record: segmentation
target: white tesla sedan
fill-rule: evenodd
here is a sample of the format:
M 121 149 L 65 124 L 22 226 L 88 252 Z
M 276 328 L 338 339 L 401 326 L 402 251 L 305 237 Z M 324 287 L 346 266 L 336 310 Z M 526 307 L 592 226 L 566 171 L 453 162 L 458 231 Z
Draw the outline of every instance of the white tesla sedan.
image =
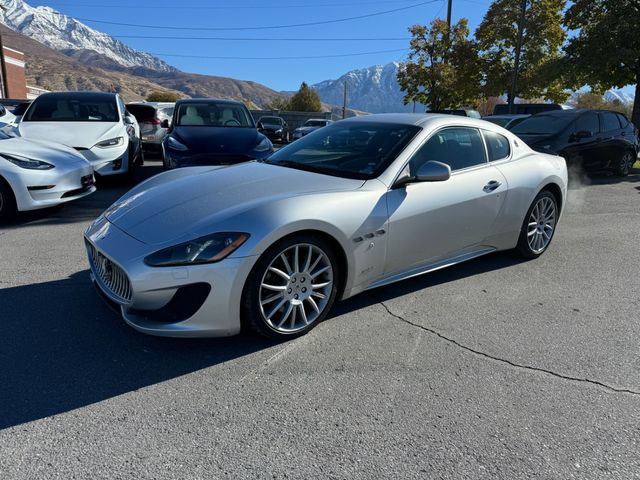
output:
M 365 116 L 341 121 L 317 130 L 278 151 L 267 159 L 222 167 L 192 167 L 160 174 L 138 185 L 114 204 L 87 229 L 85 238 L 92 276 L 103 295 L 120 307 L 125 322 L 146 333 L 171 336 L 216 336 L 237 334 L 243 325 L 269 337 L 284 338 L 304 334 L 324 319 L 335 300 L 500 250 L 515 249 L 526 258 L 535 258 L 547 251 L 557 226 L 567 193 L 567 169 L 563 157 L 535 152 L 509 131 L 485 121 L 449 115 L 386 114 Z
M 53 206 L 89 195 L 95 191 L 93 169 L 87 160 L 71 148 L 51 142 L 27 140 L 23 138 L 14 138 L 0 131 L 0 218 L 7 217 L 18 211 L 34 210 Z
M 128 115 L 124 104 L 118 94 L 110 93 L 87 92 L 55 92 L 42 94 L 32 102 L 18 125 L 18 133 L 24 138 L 42 140 L 54 140 L 75 149 L 91 163 L 96 173 L 102 176 L 131 173 L 137 164 L 141 162 L 141 144 L 137 124 L 132 116 Z

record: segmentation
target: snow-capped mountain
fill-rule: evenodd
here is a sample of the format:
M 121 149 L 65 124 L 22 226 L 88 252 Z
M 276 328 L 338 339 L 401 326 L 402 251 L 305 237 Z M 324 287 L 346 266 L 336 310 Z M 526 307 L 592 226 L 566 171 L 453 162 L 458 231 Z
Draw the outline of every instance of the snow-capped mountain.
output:
M 412 110 L 413 106 L 403 104 L 403 94 L 397 81 L 398 63 L 394 62 L 386 65 L 378 65 L 363 69 L 350 71 L 336 80 L 328 80 L 312 85 L 323 102 L 336 105 L 342 105 L 343 101 L 345 81 L 347 85 L 347 107 L 372 113 L 408 112 Z
M 604 98 L 607 101 L 619 101 L 625 104 L 633 104 L 635 96 L 633 92 L 626 89 L 613 89 L 606 92 L 605 91 Z
M 76 51 L 93 51 L 124 67 L 142 67 L 154 70 L 167 72 L 178 71 L 173 67 L 152 55 L 131 48 L 115 38 L 91 28 L 74 19 L 51 8 L 42 6 L 35 8 L 21 0 L 3 0 L 3 5 L 5 12 L 1 22 L 12 29 L 34 39 L 54 49 L 68 53 Z

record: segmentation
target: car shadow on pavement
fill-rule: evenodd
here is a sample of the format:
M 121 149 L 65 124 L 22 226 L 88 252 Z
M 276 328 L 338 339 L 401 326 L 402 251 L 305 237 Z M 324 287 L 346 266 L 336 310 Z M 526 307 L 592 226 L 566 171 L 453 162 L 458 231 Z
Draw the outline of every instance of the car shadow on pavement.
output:
M 438 285 L 455 281 L 480 274 L 511 267 L 528 261 L 510 251 L 504 251 L 487 255 L 443 269 L 414 277 L 392 284 L 364 292 L 356 296 L 336 304 L 330 316 L 335 317 L 363 308 Z
M 88 270 L 73 274 L 67 279 L 9 288 L 0 290 L 0 422 L 0 429 L 62 413 L 221 363 L 273 346 L 274 342 L 247 335 L 217 339 L 181 339 L 153 337 L 139 333 L 129 327 L 100 300 L 89 279 Z
M 97 217 L 110 205 L 135 185 L 161 172 L 163 168 L 157 164 L 148 164 L 136 171 L 134 182 L 120 176 L 97 178 L 96 183 L 96 192 L 77 200 L 53 207 L 44 209 L 17 213 L 14 217 L 0 224 L 0 230 L 10 228 L 43 225 L 53 225 L 86 222 L 91 221 Z

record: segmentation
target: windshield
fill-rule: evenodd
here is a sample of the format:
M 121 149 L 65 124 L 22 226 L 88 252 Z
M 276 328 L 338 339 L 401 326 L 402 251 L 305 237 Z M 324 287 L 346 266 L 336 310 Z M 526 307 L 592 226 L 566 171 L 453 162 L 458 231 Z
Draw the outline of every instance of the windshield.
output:
M 546 115 L 541 115 L 539 114 L 525 119 L 510 130 L 515 134 L 548 135 L 556 134 L 565 128 L 574 118 L 568 116 Z
M 244 105 L 228 103 L 204 102 L 190 102 L 177 105 L 176 126 L 188 126 L 243 127 L 255 127 L 252 118 L 250 114 Z
M 262 117 L 259 121 L 263 123 L 263 124 L 276 125 L 281 125 L 282 121 L 282 119 L 278 117 Z
M 323 127 L 327 125 L 327 121 L 325 120 L 309 120 L 305 122 L 304 126 L 311 127 Z
M 367 123 L 343 121 L 318 130 L 283 148 L 269 157 L 266 162 L 341 177 L 366 180 L 379 176 L 408 144 L 421 128 L 411 125 L 367 122 Z
M 54 95 L 40 96 L 34 100 L 23 121 L 45 121 L 50 122 L 54 121 L 69 122 L 119 122 L 119 115 L 115 96 L 95 95 L 82 95 L 74 96 L 66 95 L 63 97 Z

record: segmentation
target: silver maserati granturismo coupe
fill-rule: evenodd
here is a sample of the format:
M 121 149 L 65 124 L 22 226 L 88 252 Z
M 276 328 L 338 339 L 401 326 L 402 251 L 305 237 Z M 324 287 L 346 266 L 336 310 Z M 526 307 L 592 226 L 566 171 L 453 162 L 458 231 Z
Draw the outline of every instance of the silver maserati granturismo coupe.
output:
M 340 121 L 312 133 L 273 154 L 268 159 L 229 166 L 184 168 L 160 174 L 138 185 L 106 210 L 86 231 L 85 238 L 92 278 L 105 299 L 119 307 L 127 324 L 145 333 L 168 336 L 226 336 L 238 333 L 243 326 L 275 339 L 289 338 L 306 333 L 325 318 L 335 300 L 500 250 L 514 249 L 526 258 L 535 258 L 544 253 L 553 238 L 567 194 L 567 168 L 562 157 L 535 152 L 507 130 L 482 120 L 445 115 L 379 114 Z

